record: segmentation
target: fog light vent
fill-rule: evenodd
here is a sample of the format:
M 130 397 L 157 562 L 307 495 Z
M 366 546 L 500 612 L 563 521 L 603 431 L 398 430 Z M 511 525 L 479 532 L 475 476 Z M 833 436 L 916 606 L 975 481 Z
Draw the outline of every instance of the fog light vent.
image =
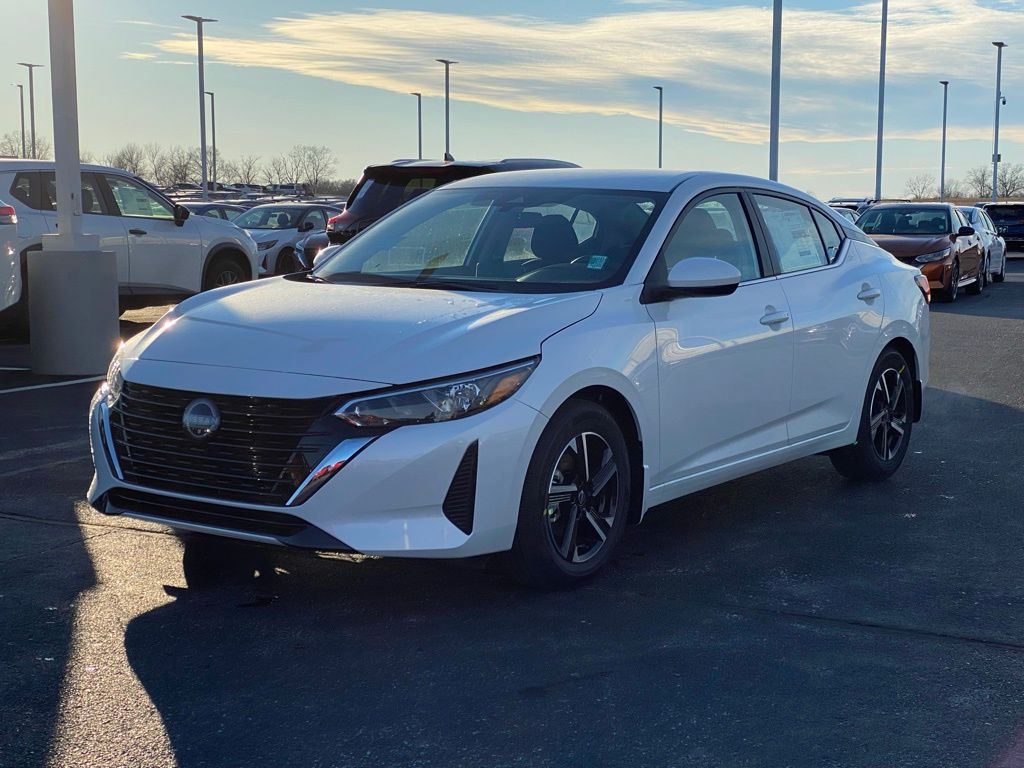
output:
M 473 525 L 477 476 L 478 442 L 474 441 L 466 451 L 454 475 L 442 507 L 445 516 L 457 527 L 467 535 L 471 533 Z

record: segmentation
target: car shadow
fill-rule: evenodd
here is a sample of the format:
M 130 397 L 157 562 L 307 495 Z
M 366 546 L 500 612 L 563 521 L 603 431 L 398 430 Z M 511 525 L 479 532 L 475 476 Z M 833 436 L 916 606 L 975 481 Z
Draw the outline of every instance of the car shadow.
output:
M 270 585 L 244 584 L 197 591 L 167 587 L 173 600 L 131 620 L 124 638 L 129 663 L 159 712 L 180 766 L 572 765 L 775 765 L 914 766 L 983 764 L 1019 738 L 1019 679 L 1024 670 L 1023 585 L 1019 579 L 1024 449 L 1005 438 L 1024 429 L 1023 411 L 976 397 L 932 389 L 904 468 L 889 482 L 857 486 L 836 476 L 826 457 L 813 457 L 708 490 L 651 511 L 642 525 L 630 531 L 606 573 L 576 591 L 548 593 L 523 589 L 485 564 L 278 556 L 279 574 Z
M 980 296 L 969 296 L 963 290 L 955 303 L 950 304 L 934 301 L 931 305 L 931 312 L 938 314 L 950 314 L 1020 320 L 1024 318 L 1024 259 L 1009 258 L 1007 262 L 1005 283 L 990 283 Z

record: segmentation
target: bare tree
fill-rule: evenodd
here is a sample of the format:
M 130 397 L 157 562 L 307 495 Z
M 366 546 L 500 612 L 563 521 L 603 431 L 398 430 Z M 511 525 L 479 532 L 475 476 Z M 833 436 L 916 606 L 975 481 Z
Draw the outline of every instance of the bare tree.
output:
M 16 131 L 13 131 L 0 136 L 0 157 L 7 157 L 20 158 L 22 149 L 20 133 Z
M 960 180 L 955 178 L 947 178 L 945 182 L 945 196 L 947 200 L 959 200 L 966 199 L 970 194 L 966 184 Z
M 999 166 L 998 189 L 998 196 L 1004 198 L 1010 198 L 1018 196 L 1024 193 L 1024 164 L 1018 163 L 1004 163 Z
M 105 164 L 122 169 L 134 175 L 141 176 L 146 173 L 146 155 L 143 147 L 134 143 L 128 143 L 116 151 L 107 155 Z
M 905 190 L 907 195 L 914 199 L 930 198 L 935 196 L 936 182 L 935 178 L 932 174 L 923 173 L 912 177 L 907 180 L 905 186 Z
M 263 166 L 263 175 L 267 184 L 282 184 L 295 180 L 292 176 L 293 171 L 293 167 L 288 157 L 284 156 L 276 156 Z
M 95 162 L 95 156 L 93 152 L 89 150 L 84 149 L 80 149 L 80 163 L 85 164 L 89 164 Z
M 175 146 L 168 149 L 164 154 L 164 179 L 163 183 L 167 185 L 186 182 L 195 182 L 199 175 L 198 154 L 198 149 L 191 149 L 179 146 Z
M 309 184 L 314 195 L 318 193 L 319 188 L 328 175 L 335 168 L 337 160 L 332 150 L 327 145 L 298 145 L 292 148 L 291 154 L 296 173 L 296 180 Z
M 249 185 L 256 184 L 259 174 L 260 156 L 253 154 L 250 154 L 241 156 L 235 164 L 236 174 L 235 178 L 237 183 Z
M 163 148 L 158 144 L 153 141 L 144 145 L 142 149 L 146 160 L 146 171 L 144 175 L 149 179 L 154 182 L 161 185 L 166 185 L 170 183 L 167 179 L 166 162 L 166 157 Z
M 964 182 L 971 195 L 978 198 L 983 198 L 990 197 L 992 193 L 991 181 L 992 177 L 991 167 L 983 165 L 968 170 L 964 178 Z

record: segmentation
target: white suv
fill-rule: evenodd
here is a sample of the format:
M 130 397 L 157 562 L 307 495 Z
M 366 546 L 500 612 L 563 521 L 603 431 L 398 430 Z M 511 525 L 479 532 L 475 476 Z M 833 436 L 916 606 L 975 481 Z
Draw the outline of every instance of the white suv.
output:
M 100 237 L 101 248 L 117 253 L 121 310 L 172 303 L 201 291 L 258 277 L 259 271 L 256 244 L 246 232 L 228 222 L 201 216 L 189 218 L 187 208 L 177 205 L 136 176 L 115 168 L 82 164 L 83 231 Z M 27 319 L 27 254 L 42 247 L 42 235 L 56 231 L 54 162 L 50 161 L 0 160 L 0 194 L 16 211 L 18 222 L 17 251 L 20 263 L 15 294 L 20 296 L 16 304 L 0 316 L 24 327 Z

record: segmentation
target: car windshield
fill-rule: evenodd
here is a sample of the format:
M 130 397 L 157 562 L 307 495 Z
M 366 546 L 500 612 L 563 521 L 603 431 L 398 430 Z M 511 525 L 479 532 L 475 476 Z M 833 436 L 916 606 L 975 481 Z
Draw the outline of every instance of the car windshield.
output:
M 1005 205 L 1003 206 L 990 206 L 986 207 L 986 211 L 994 223 L 1005 225 L 1019 225 L 1024 224 L 1024 205 Z
M 946 234 L 951 231 L 949 210 L 941 207 L 930 208 L 914 207 L 886 207 L 867 210 L 856 222 L 864 232 L 870 234 L 911 235 L 937 235 Z
M 237 217 L 234 222 L 241 228 L 274 230 L 295 228 L 302 212 L 293 208 L 264 207 L 250 209 L 245 213 Z
M 314 279 L 342 283 L 362 283 L 431 288 L 528 293 L 581 291 L 621 283 L 666 199 L 663 193 L 606 190 L 501 187 L 497 188 L 444 189 L 405 206 L 344 245 L 313 272 Z

